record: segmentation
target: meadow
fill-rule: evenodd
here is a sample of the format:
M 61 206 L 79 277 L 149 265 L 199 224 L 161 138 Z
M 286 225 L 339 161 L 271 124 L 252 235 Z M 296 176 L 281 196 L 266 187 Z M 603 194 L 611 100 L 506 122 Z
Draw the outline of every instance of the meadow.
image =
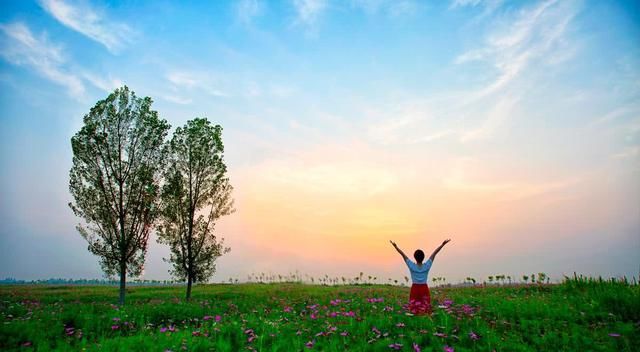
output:
M 432 289 L 434 312 L 432 316 L 411 316 L 406 307 L 409 288 L 395 285 L 315 285 L 296 283 L 255 283 L 196 285 L 191 303 L 183 301 L 184 286 L 131 287 L 127 289 L 127 304 L 123 307 L 116 305 L 119 288 L 108 286 L 0 285 L 0 350 L 77 351 L 331 351 L 605 351 L 640 351 L 640 286 L 621 280 L 597 280 L 577 277 L 558 284 L 478 285 L 466 287 Z

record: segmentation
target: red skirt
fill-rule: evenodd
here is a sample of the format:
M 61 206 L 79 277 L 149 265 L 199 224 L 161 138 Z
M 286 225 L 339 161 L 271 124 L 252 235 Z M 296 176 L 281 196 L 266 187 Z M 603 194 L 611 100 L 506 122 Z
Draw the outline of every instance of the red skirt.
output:
M 431 306 L 431 300 L 429 288 L 427 284 L 417 284 L 413 283 L 411 287 L 410 293 L 409 306 L 409 310 L 414 314 L 418 315 L 427 314 L 431 314 L 432 309 Z

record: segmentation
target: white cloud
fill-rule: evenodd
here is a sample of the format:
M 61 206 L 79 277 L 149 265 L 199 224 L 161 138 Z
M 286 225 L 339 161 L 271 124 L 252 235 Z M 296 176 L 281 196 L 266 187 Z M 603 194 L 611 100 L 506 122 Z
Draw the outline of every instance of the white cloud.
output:
M 114 78 L 110 76 L 106 78 L 101 77 L 89 72 L 85 72 L 81 75 L 85 80 L 89 82 L 96 87 L 106 92 L 111 92 L 116 89 L 124 85 L 124 84 L 120 79 Z
M 296 24 L 308 26 L 314 26 L 321 14 L 327 7 L 327 0 L 293 0 L 293 5 L 296 13 L 296 17 L 294 23 Z
M 352 7 L 361 9 L 366 13 L 370 15 L 381 13 L 385 13 L 391 16 L 398 16 L 411 14 L 416 12 L 420 6 L 415 0 L 352 0 L 351 3 Z
M 62 24 L 78 32 L 103 45 L 112 53 L 116 53 L 131 42 L 134 33 L 128 25 L 109 21 L 104 14 L 91 7 L 88 3 L 78 4 L 72 4 L 63 0 L 41 0 L 41 6 L 52 16 Z
M 248 24 L 252 23 L 254 19 L 260 16 L 264 11 L 265 3 L 259 0 L 242 0 L 237 3 L 236 12 L 238 19 L 243 23 Z
M 173 91 L 186 90 L 200 90 L 211 96 L 222 97 L 229 97 L 228 93 L 217 88 L 218 85 L 216 77 L 212 74 L 208 72 L 173 71 L 166 73 L 166 79 L 171 83 Z M 177 100 L 173 102 L 180 101 Z
M 45 33 L 37 37 L 31 31 L 24 23 L 16 22 L 17 23 L 5 24 L 0 25 L 0 29 L 3 33 L 1 46 L 2 50 L 0 54 L 7 61 L 15 65 L 29 67 L 48 79 L 67 88 L 69 94 L 75 98 L 79 99 L 84 95 L 85 89 L 82 79 L 64 69 L 66 61 L 62 53 L 62 48 L 54 43 L 50 42 Z
M 462 64 L 474 61 L 485 61 L 496 68 L 498 72 L 497 77 L 476 92 L 476 98 L 480 98 L 498 91 L 504 88 L 522 74 L 536 60 L 542 61 L 546 59 L 546 63 L 561 63 L 570 58 L 573 48 L 567 47 L 565 37 L 567 26 L 578 11 L 572 2 L 564 2 L 557 4 L 557 0 L 552 0 L 540 4 L 534 7 L 521 11 L 515 21 L 499 27 L 486 38 L 484 47 L 473 49 L 460 55 L 453 62 L 457 64 Z M 548 60 L 551 54 L 557 59 Z

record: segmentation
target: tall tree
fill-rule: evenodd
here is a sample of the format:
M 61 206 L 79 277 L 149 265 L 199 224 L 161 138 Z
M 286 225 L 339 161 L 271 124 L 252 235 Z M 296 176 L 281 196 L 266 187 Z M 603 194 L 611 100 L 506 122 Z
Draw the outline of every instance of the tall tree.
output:
M 143 269 L 150 229 L 157 218 L 160 188 L 159 184 L 164 158 L 164 141 L 170 127 L 166 120 L 159 118 L 156 111 L 151 110 L 152 98 L 139 98 L 125 86 L 116 90 L 105 99 L 98 102 L 84 118 L 84 126 L 72 137 L 73 165 L 70 171 L 70 190 L 75 202 L 68 203 L 75 214 L 84 219 L 84 223 L 77 226 L 78 231 L 88 242 L 89 251 L 100 257 L 101 267 L 107 276 L 120 275 L 120 304 L 124 304 L 127 273 L 133 276 L 139 276 Z
M 216 269 L 215 260 L 231 249 L 223 246 L 224 239 L 216 237 L 214 230 L 218 219 L 233 212 L 232 187 L 227 176 L 227 168 L 223 159 L 224 148 L 221 135 L 222 129 L 219 125 L 212 125 L 206 118 L 197 118 L 187 122 L 184 127 L 177 128 L 168 146 L 168 166 L 164 173 L 165 182 L 161 195 L 162 199 L 161 222 L 158 228 L 158 242 L 170 245 L 171 254 L 169 259 L 173 264 L 172 274 L 179 279 L 187 281 L 186 299 L 190 301 L 193 282 L 205 281 L 212 276 Z

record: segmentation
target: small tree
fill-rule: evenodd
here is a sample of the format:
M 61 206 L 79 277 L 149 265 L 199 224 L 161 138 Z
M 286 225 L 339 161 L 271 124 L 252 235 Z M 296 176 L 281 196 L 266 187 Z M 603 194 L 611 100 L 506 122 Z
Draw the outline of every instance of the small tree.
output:
M 166 120 L 159 119 L 157 112 L 151 109 L 152 100 L 148 97 L 139 98 L 125 86 L 116 90 L 105 99 L 98 102 L 84 118 L 84 126 L 71 139 L 73 157 L 69 188 L 75 202 L 69 204 L 74 213 L 85 220 L 85 225 L 78 224 L 77 229 L 89 244 L 89 251 L 100 257 L 102 269 L 107 276 L 120 275 L 120 305 L 125 303 L 126 275 L 138 276 L 143 269 L 150 229 L 156 218 L 160 174 L 163 160 L 162 145 L 170 127 Z
M 222 128 L 218 125 L 213 126 L 207 119 L 197 118 L 190 121 L 183 127 L 177 128 L 168 146 L 168 166 L 165 172 L 165 184 L 162 190 L 162 219 L 158 234 L 158 242 L 168 244 L 171 251 L 170 261 L 173 265 L 172 275 L 187 282 L 186 300 L 191 298 L 192 283 L 205 281 L 215 273 L 215 260 L 231 250 L 223 246 L 223 238 L 218 239 L 214 232 L 215 225 L 218 219 L 233 212 L 232 188 L 226 175 L 227 169 L 223 159 L 224 149 L 221 136 Z M 262 283 L 264 274 L 259 278 Z

